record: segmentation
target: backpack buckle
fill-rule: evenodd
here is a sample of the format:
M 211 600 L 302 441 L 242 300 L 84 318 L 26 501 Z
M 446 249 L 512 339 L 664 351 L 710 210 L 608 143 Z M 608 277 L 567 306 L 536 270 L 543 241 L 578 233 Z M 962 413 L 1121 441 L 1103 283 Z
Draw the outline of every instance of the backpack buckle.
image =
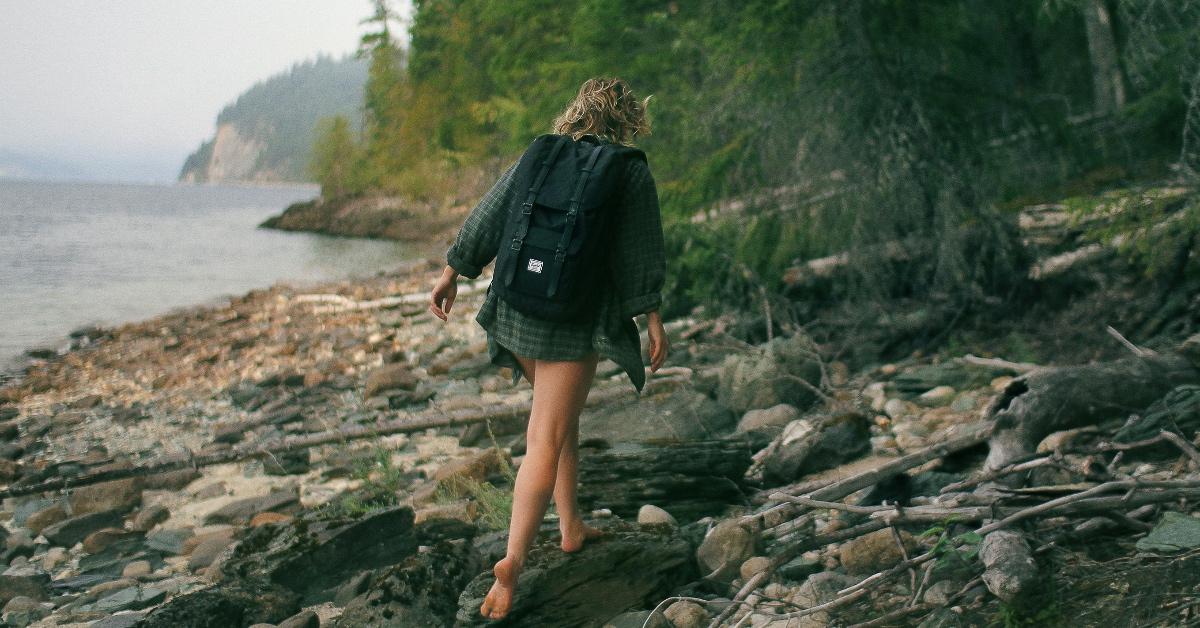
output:
M 521 247 L 522 241 L 520 238 L 514 237 L 511 242 L 510 247 L 512 251 L 518 251 Z
M 522 204 L 522 214 L 531 214 L 533 202 L 531 201 L 527 201 Z

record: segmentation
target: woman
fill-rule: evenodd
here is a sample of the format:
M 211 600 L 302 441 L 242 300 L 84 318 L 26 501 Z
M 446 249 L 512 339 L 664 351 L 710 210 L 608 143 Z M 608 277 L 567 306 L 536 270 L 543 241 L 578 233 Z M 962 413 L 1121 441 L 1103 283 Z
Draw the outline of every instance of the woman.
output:
M 512 368 L 514 386 L 523 373 L 533 387 L 533 404 L 527 430 L 527 450 L 516 477 L 507 555 L 493 566 L 496 580 L 480 608 L 481 615 L 498 620 L 510 610 L 517 578 L 553 493 L 558 514 L 562 551 L 577 552 L 586 540 L 600 536 L 602 532 L 584 523 L 577 504 L 578 419 L 591 386 L 598 360 L 603 356 L 621 365 L 640 395 L 646 377 L 635 316 L 646 314 L 652 372 L 660 369 L 669 348 L 659 312 L 665 275 L 665 255 L 656 186 L 645 161 L 630 158 L 625 165 L 625 176 L 608 257 L 609 270 L 595 318 L 591 323 L 552 323 L 520 314 L 490 290 L 475 320 L 487 331 L 489 356 L 494 364 Z M 447 254 L 447 265 L 432 292 L 430 310 L 445 321 L 456 296 L 458 275 L 474 279 L 497 254 L 513 190 L 514 161 L 469 215 Z M 554 121 L 553 133 L 629 145 L 633 138 L 650 132 L 644 109 L 650 97 L 640 103 L 621 79 L 600 77 L 585 81 L 573 101 Z

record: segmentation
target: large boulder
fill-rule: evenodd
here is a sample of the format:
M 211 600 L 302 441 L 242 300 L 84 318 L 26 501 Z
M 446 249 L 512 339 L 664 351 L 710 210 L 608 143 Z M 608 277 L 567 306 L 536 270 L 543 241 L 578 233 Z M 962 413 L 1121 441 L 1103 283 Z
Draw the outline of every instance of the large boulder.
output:
M 649 393 L 643 397 L 634 397 L 618 402 L 587 406 L 580 416 L 580 441 L 605 441 L 610 443 L 656 439 L 687 440 L 710 438 L 729 431 L 735 425 L 736 415 L 700 391 L 687 387 L 680 387 L 676 389 Z
M 359 594 L 344 604 L 344 611 L 333 623 L 334 628 L 356 628 L 362 626 L 452 626 L 458 609 L 459 594 L 478 573 L 492 566 L 483 563 L 479 552 L 472 543 L 463 539 L 455 539 L 434 544 L 426 551 L 409 556 L 395 565 L 366 574 L 366 580 L 358 584 Z
M 339 586 L 362 570 L 391 565 L 416 552 L 418 544 L 413 525 L 414 513 L 410 507 L 398 507 L 362 516 L 357 519 L 311 520 L 299 518 L 288 523 L 250 528 L 220 567 L 221 580 L 252 578 L 270 582 L 302 595 L 306 604 L 314 604 L 333 599 Z
M 518 579 L 513 605 L 503 621 L 504 625 L 558 628 L 602 625 L 620 609 L 652 607 L 686 583 L 698 578 L 689 541 L 676 532 L 646 531 L 631 523 L 617 521 L 604 528 L 605 536 L 588 542 L 579 552 L 565 553 L 552 538 L 545 538 L 532 547 Z M 494 580 L 489 564 L 486 569 L 467 584 L 458 601 L 459 608 L 454 625 L 459 627 L 496 625 L 495 621 L 481 616 L 479 609 Z
M 299 596 L 285 588 L 250 580 L 243 582 L 232 582 L 177 596 L 152 611 L 136 624 L 134 628 L 227 628 L 233 626 L 247 626 L 258 623 L 276 624 L 300 611 Z
M 783 432 L 772 444 L 763 461 L 764 478 L 769 482 L 787 483 L 805 475 L 834 467 L 870 452 L 870 440 L 869 421 L 865 416 L 856 412 L 844 412 L 837 414 L 817 414 L 793 421 L 784 428 Z
M 726 356 L 721 366 L 718 389 L 718 402 L 740 416 L 751 409 L 767 408 L 784 402 L 805 410 L 818 398 L 812 389 L 820 384 L 821 370 L 815 345 L 810 338 L 802 334 L 778 337 L 748 352 Z

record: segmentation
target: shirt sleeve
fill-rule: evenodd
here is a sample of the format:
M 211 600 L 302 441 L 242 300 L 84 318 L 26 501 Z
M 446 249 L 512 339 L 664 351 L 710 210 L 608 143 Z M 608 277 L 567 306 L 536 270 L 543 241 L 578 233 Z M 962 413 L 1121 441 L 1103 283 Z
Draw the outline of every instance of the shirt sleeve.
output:
M 484 267 L 496 257 L 514 191 L 512 186 L 517 162 L 512 162 L 492 187 L 469 214 L 446 254 L 447 264 L 461 275 L 469 279 L 474 279 L 480 275 Z
M 656 185 L 647 165 L 641 159 L 630 159 L 626 172 L 627 179 L 618 208 L 614 229 L 614 247 L 609 258 L 610 271 L 618 296 L 619 315 L 626 319 L 661 308 L 662 294 L 666 271 L 665 250 L 660 209 Z

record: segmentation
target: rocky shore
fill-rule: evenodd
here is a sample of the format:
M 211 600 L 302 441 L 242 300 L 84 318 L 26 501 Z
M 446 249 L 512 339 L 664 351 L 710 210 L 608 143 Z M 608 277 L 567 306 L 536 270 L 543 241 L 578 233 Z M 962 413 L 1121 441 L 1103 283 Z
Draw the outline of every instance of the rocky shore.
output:
M 490 277 L 463 284 L 449 323 L 432 317 L 424 302 L 442 261 L 430 259 L 393 272 L 298 290 L 282 283 L 215 306 L 190 308 L 118 327 L 78 330 L 69 352 L 45 353 L 0 391 L 1 548 L 0 617 L 9 626 L 307 626 L 672 626 L 977 625 L 1038 600 L 1039 578 L 1067 578 L 1077 589 L 1095 585 L 1096 573 L 1075 566 L 1119 559 L 1129 578 L 1178 573 L 1162 593 L 1198 586 L 1196 521 L 1200 373 L 1193 365 L 1194 343 L 1173 354 L 1062 370 L 968 356 L 924 356 L 852 370 L 800 332 L 755 346 L 742 340 L 736 315 L 669 321 L 673 352 L 668 367 L 652 375 L 640 399 L 615 363 L 602 362 L 581 423 L 580 503 L 603 537 L 568 555 L 559 548 L 553 505 L 521 576 L 512 612 L 503 621 L 485 622 L 477 612 L 505 546 L 512 479 L 521 462 L 531 387 L 488 363 L 485 336 L 473 319 Z M 1129 603 L 1129 590 L 1094 594 L 1084 604 L 1065 594 L 1055 603 L 1058 614 Z M 1082 409 L 1066 420 L 1044 418 L 1049 402 Z M 1105 538 L 1104 551 L 1072 544 Z M 1103 404 L 1105 390 L 1128 402 Z
M 349 198 L 325 199 L 320 197 L 291 205 L 282 212 L 263 221 L 259 226 L 267 228 L 342 236 L 375 238 L 411 242 L 428 240 L 432 234 L 442 239 L 452 238 L 465 217 L 461 208 L 447 210 L 437 213 L 403 208 L 406 200 L 388 196 L 366 195 Z

